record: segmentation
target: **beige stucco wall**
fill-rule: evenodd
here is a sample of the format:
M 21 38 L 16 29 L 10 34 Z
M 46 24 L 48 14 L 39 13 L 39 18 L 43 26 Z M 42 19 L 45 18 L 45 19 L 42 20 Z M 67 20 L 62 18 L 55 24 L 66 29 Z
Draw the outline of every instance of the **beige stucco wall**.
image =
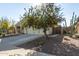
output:
M 29 28 L 25 31 L 24 29 L 25 34 L 27 31 L 27 34 L 44 34 L 43 31 L 43 29 L 34 29 L 34 30 L 31 28 Z M 53 33 L 52 32 L 51 27 L 47 32 L 47 34 Z

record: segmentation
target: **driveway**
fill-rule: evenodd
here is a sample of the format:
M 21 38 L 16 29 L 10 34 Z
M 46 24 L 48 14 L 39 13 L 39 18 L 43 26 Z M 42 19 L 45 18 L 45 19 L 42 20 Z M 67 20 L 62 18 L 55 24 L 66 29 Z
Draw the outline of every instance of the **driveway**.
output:
M 27 42 L 34 40 L 37 38 L 42 37 L 42 35 L 32 34 L 22 34 L 24 35 L 12 36 L 13 37 L 0 38 L 0 51 L 10 49 L 11 49 L 15 48 L 13 49 L 17 48 L 16 45 L 19 45 L 24 43 Z
M 16 45 L 23 44 L 23 43 L 31 41 L 37 39 L 35 38 L 39 38 L 43 36 L 44 35 L 32 34 L 27 34 L 23 35 L 15 36 L 3 38 L 0 39 L 0 56 L 50 56 L 52 55 L 41 52 L 36 51 L 29 49 L 25 49 L 17 47 L 16 46 Z

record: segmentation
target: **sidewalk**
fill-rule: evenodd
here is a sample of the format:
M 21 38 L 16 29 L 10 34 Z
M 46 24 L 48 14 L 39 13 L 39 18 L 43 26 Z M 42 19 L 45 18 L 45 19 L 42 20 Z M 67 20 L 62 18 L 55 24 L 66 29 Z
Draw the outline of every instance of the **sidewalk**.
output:
M 20 48 L 18 49 L 10 50 L 6 51 L 2 51 L 0 52 L 0 56 L 52 56 L 52 55 L 41 52 L 39 52 L 32 50 L 29 49 L 27 50 Z

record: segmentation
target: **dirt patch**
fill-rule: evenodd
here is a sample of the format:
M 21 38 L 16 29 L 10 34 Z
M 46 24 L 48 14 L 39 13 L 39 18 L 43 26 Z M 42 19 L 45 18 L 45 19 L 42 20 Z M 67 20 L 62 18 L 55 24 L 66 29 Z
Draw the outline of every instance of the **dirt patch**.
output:
M 46 41 L 43 36 L 43 38 L 38 38 L 40 39 L 36 40 L 26 43 L 25 42 L 24 44 L 17 46 L 25 49 L 29 49 L 36 50 L 37 51 L 46 53 L 59 56 L 79 56 L 79 40 L 73 39 L 72 38 L 70 39 L 69 37 L 65 37 L 65 38 L 62 36 L 55 36 L 57 37 L 52 37 L 47 40 Z

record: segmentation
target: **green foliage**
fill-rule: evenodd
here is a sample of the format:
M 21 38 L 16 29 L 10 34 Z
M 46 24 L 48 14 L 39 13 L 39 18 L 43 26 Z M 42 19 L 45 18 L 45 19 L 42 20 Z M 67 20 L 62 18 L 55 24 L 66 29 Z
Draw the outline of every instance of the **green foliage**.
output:
M 10 32 L 13 33 L 15 32 L 15 28 L 14 25 L 11 25 L 8 29 L 9 34 Z
M 1 18 L 0 23 L 0 34 L 4 36 L 6 35 L 4 34 L 8 32 L 8 30 L 10 24 L 8 19 L 6 18 Z
M 27 23 L 26 19 L 23 19 L 21 22 L 21 26 L 22 28 L 27 27 Z
M 33 43 L 37 46 L 40 46 L 45 44 L 45 40 L 41 39 L 37 40 Z
M 9 24 L 8 19 L 3 19 L 2 17 L 1 22 L 1 27 L 2 29 L 6 29 L 6 31 L 9 27 L 10 23 Z
M 2 29 L 0 27 L 0 37 L 2 33 Z
M 60 11 L 60 7 L 56 6 L 54 5 L 56 4 L 50 3 L 45 3 L 44 5 L 44 2 L 41 6 L 31 7 L 29 10 L 29 12 L 24 14 L 22 20 L 24 20 L 24 22 L 22 22 L 24 27 L 32 27 L 34 30 L 34 28 L 38 29 L 42 29 L 45 31 L 43 31 L 45 35 L 47 34 L 46 31 L 47 31 L 49 27 L 53 27 L 59 24 L 57 23 L 60 22 L 63 20 L 62 16 L 59 11 Z M 28 26 L 25 26 L 26 25 Z

